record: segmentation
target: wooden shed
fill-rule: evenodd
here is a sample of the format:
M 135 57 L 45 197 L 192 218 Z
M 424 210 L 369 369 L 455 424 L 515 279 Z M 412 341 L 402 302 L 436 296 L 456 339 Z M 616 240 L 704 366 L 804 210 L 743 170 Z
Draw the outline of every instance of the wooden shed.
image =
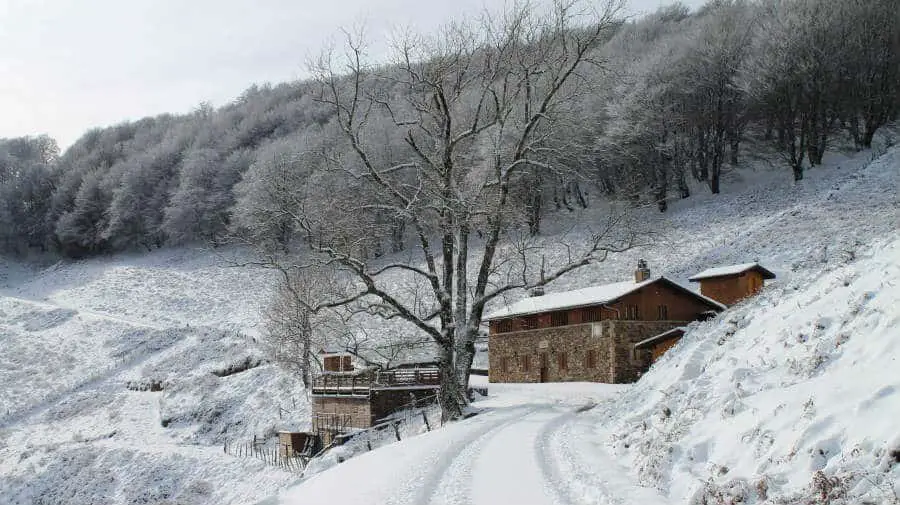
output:
M 716 301 L 729 306 L 734 304 L 745 298 L 755 295 L 762 289 L 765 280 L 773 279 L 777 276 L 769 270 L 754 262 L 736 265 L 723 266 L 708 269 L 689 278 L 690 282 L 699 282 L 701 294 Z
M 354 370 L 353 363 L 353 357 L 350 353 L 338 351 L 320 350 L 319 354 L 322 361 L 323 372 L 349 372 Z
M 314 434 L 303 432 L 279 431 L 278 435 L 279 451 L 282 457 L 288 458 L 303 455 L 310 456 L 316 449 L 317 440 Z
M 635 351 L 640 351 L 649 350 L 651 355 L 651 363 L 657 361 L 663 354 L 677 343 L 683 336 L 686 330 L 684 327 L 677 327 L 636 343 L 634 346 Z

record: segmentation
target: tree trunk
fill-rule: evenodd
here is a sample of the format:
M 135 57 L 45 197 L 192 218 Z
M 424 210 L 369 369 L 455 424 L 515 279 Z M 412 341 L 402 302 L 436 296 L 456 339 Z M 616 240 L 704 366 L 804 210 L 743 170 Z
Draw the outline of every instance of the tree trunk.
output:
M 676 181 L 679 192 L 680 198 L 684 199 L 690 197 L 690 190 L 685 178 L 684 170 L 682 169 L 677 175 Z
M 802 160 L 801 162 L 792 164 L 792 169 L 793 173 L 794 181 L 799 181 L 803 179 L 804 173 L 803 174 Z
M 864 147 L 864 141 L 861 134 L 859 124 L 859 118 L 854 114 L 848 122 L 848 128 L 853 139 L 854 143 L 854 147 L 856 151 L 861 151 Z
M 709 179 L 709 162 L 707 138 L 705 132 L 701 129 L 699 133 L 697 154 L 699 165 L 699 175 L 696 180 L 703 182 Z
M 457 350 L 456 357 L 456 372 L 458 377 L 460 394 L 467 399 L 467 394 L 471 370 L 475 355 L 475 342 L 477 335 L 477 328 L 473 330 L 467 327 L 464 331 L 464 336 Z
M 460 388 L 457 371 L 454 365 L 454 351 L 451 344 L 442 346 L 439 367 L 441 382 L 441 388 L 438 395 L 438 398 L 442 413 L 442 422 L 446 422 L 458 419 L 462 416 L 462 411 L 464 404 L 464 398 L 460 398 L 459 394 Z
M 730 141 L 730 164 L 736 166 L 739 161 L 739 152 L 740 140 L 736 138 L 732 138 Z
M 709 180 L 709 186 L 712 194 L 719 194 L 720 190 L 720 174 L 718 168 L 714 167 L 711 173 Z
M 405 236 L 406 222 L 401 219 L 394 219 L 391 230 L 391 246 L 392 252 L 400 252 L 404 250 L 405 244 Z
M 863 147 L 867 149 L 871 148 L 874 136 L 878 128 L 878 126 L 875 121 L 868 120 L 870 121 L 866 121 L 862 142 Z
M 539 235 L 542 215 L 542 198 L 541 191 L 533 187 L 528 190 L 527 218 L 530 234 L 534 236 Z
M 580 184 L 576 181 L 570 182 L 571 189 L 576 198 L 579 205 L 582 209 L 586 209 L 588 206 L 588 202 L 580 188 Z

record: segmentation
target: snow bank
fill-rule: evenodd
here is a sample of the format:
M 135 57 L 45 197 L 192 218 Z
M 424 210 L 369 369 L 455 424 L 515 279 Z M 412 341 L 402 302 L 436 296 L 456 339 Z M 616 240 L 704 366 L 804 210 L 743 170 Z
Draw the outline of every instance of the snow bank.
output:
M 614 450 L 632 466 L 643 483 L 660 489 L 677 503 L 756 503 L 776 499 L 781 503 L 802 503 L 833 498 L 833 503 L 895 503 L 900 492 L 900 373 L 900 239 L 874 246 L 857 261 L 829 263 L 825 267 L 795 275 L 790 282 L 765 289 L 758 297 L 736 306 L 713 321 L 694 325 L 678 345 L 657 363 L 646 376 L 619 401 L 595 415 L 598 437 L 612 439 Z

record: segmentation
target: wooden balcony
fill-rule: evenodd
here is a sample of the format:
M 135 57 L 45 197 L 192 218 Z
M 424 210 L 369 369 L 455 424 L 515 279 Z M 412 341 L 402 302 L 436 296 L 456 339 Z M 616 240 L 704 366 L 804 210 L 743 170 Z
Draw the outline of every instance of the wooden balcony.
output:
M 324 373 L 314 378 L 312 386 L 312 393 L 319 395 L 356 396 L 368 396 L 372 389 L 385 388 L 417 388 L 422 387 L 435 388 L 440 386 L 440 374 L 438 368 L 416 368 L 414 369 L 395 369 L 356 374 L 342 373 Z

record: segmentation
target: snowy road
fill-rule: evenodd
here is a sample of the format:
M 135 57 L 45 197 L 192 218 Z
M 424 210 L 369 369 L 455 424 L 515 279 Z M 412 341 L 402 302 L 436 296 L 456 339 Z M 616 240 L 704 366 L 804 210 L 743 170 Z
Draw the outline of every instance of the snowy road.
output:
M 483 403 L 485 411 L 470 419 L 360 456 L 312 477 L 264 504 L 301 504 L 326 498 L 335 503 L 384 503 L 392 505 L 494 505 L 502 504 L 554 505 L 666 503 L 665 499 L 652 490 L 637 485 L 625 469 L 619 467 L 589 433 L 591 428 L 582 413 L 599 401 L 606 401 L 620 390 L 614 385 L 586 385 L 566 390 L 547 385 L 492 385 L 500 393 Z

